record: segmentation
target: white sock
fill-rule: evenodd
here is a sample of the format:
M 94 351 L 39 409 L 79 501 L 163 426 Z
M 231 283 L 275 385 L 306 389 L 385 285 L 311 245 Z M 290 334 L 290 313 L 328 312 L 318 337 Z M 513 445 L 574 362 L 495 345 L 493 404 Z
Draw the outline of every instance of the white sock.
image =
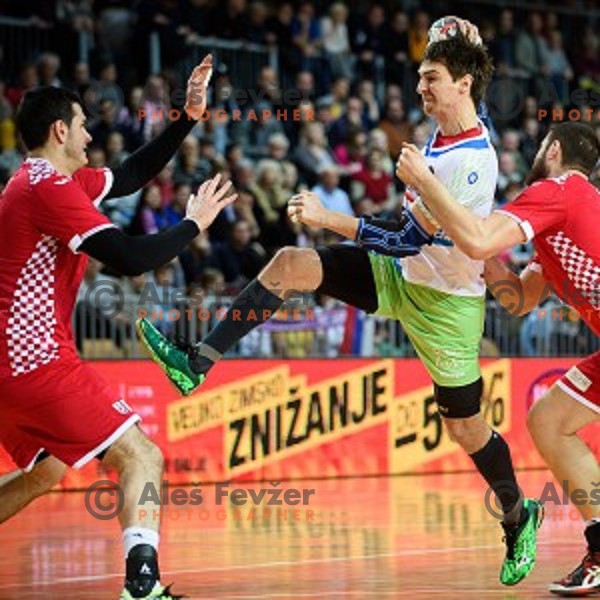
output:
M 159 540 L 159 536 L 158 532 L 147 528 L 137 527 L 129 527 L 123 530 L 123 539 L 125 558 L 127 558 L 132 548 L 141 544 L 147 544 L 153 547 L 155 550 L 158 549 Z

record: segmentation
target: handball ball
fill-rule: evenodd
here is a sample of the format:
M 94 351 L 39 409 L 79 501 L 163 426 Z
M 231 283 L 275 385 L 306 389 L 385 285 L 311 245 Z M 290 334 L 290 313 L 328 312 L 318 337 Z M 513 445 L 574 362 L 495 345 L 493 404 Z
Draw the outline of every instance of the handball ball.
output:
M 457 17 L 447 16 L 439 19 L 432 24 L 428 33 L 428 41 L 431 43 L 447 40 L 461 34 L 459 23 Z

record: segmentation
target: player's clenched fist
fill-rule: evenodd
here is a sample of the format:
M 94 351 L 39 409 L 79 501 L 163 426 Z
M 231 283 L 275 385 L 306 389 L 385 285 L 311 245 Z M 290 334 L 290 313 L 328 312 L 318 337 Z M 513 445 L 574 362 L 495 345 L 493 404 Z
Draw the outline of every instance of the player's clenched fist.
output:
M 418 189 L 421 182 L 426 178 L 432 175 L 423 156 L 416 146 L 412 144 L 404 143 L 396 164 L 396 174 L 399 179 L 403 181 L 405 185 L 414 187 Z
M 321 228 L 325 226 L 327 210 L 324 208 L 316 194 L 307 191 L 293 196 L 289 201 L 287 210 L 289 218 L 294 222 L 299 222 L 314 228 Z
M 186 218 L 193 220 L 198 226 L 201 231 L 205 231 L 212 223 L 221 211 L 227 206 L 233 203 L 237 198 L 237 192 L 229 196 L 225 195 L 231 190 L 231 181 L 226 181 L 220 186 L 221 175 L 218 174 L 214 177 L 204 182 L 200 187 L 195 195 L 191 195 L 186 208 Z

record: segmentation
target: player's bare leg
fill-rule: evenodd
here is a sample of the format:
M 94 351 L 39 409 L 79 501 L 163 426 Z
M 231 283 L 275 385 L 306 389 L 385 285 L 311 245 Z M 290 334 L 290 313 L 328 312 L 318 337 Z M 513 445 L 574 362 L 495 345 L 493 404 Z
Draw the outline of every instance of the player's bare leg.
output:
M 554 385 L 548 393 L 534 405 L 528 416 L 527 425 L 537 447 L 558 482 L 567 481 L 571 493 L 575 490 L 585 490 L 585 496 L 579 491 L 577 507 L 586 523 L 585 535 L 588 547 L 588 552 L 579 566 L 563 579 L 552 584 L 549 590 L 560 595 L 584 595 L 597 593 L 600 588 L 600 511 L 592 493 L 600 480 L 600 469 L 594 454 L 577 434 L 582 427 L 600 420 L 600 414 L 585 406 Z
M 480 413 L 474 416 L 462 419 L 453 419 L 443 418 L 444 424 L 451 438 L 459 444 L 468 454 L 472 454 L 483 448 L 490 438 L 492 434 L 492 430 Z
M 263 286 L 281 299 L 285 299 L 290 290 L 296 290 L 300 292 L 311 292 L 317 289 L 323 280 L 323 271 L 321 261 L 315 249 L 305 248 L 285 247 L 278 251 L 271 261 L 265 266 L 257 278 Z
M 301 294 L 315 291 L 323 280 L 323 269 L 318 253 L 313 249 L 301 249 L 293 247 L 285 247 L 279 251 L 256 278 L 238 296 L 226 315 L 201 343 L 193 345 L 182 343 L 174 344 L 166 340 L 147 319 L 140 319 L 137 324 L 140 335 L 154 359 L 165 371 L 168 377 L 181 393 L 187 395 L 202 384 L 208 372 L 227 350 L 233 346 L 253 329 L 267 320 L 276 313 L 290 293 Z
M 163 470 L 163 457 L 159 448 L 145 436 L 138 427 L 132 427 L 110 447 L 103 459 L 103 463 L 116 469 L 124 498 L 123 507 L 118 517 L 122 528 L 126 563 L 126 574 L 125 587 L 120 598 L 128 600 L 132 598 L 173 598 L 168 589 L 161 586 L 157 551 L 159 539 L 160 513 L 160 506 L 144 507 L 138 505 L 145 489 L 149 484 L 153 485 L 155 490 L 160 490 Z
M 29 473 L 21 470 L 17 470 L 0 477 L 0 524 L 5 521 L 27 506 L 33 500 L 47 492 L 60 482 L 66 472 L 66 464 L 52 456 L 48 456 L 35 465 Z

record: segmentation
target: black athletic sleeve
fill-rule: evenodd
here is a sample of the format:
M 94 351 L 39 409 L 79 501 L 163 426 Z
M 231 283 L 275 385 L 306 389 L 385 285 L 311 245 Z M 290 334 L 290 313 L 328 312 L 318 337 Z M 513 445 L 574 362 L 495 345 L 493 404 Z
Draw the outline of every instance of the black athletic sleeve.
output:
M 155 177 L 164 167 L 175 153 L 183 140 L 190 133 L 197 121 L 189 120 L 186 112 L 182 110 L 180 119 L 170 122 L 167 126 L 159 135 L 137 150 L 117 168 L 113 170 L 114 181 L 110 190 L 105 198 L 113 198 L 129 195 L 143 187 Z
M 128 236 L 115 227 L 105 229 L 89 237 L 79 246 L 80 250 L 125 275 L 134 276 L 156 268 L 170 261 L 181 252 L 192 239 L 198 235 L 199 229 L 195 222 L 185 219 L 176 225 L 156 234 L 136 236 Z

